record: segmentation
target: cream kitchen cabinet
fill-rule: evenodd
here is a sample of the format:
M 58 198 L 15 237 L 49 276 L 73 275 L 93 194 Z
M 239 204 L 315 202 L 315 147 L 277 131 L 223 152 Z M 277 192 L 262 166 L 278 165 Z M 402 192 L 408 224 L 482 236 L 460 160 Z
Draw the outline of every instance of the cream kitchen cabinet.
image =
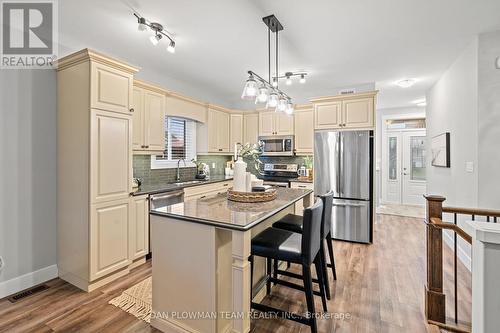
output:
M 300 189 L 309 189 L 314 190 L 314 186 L 313 183 L 299 182 L 294 182 L 292 181 L 290 185 L 291 188 Z M 303 210 L 308 207 L 304 207 L 303 202 L 303 200 L 299 200 L 299 201 L 295 203 L 295 214 L 298 215 L 303 215 Z M 314 202 L 313 197 L 314 199 L 314 193 L 311 193 L 310 196 L 311 200 L 310 201 L 312 205 Z
M 288 115 L 282 112 L 267 111 L 259 113 L 259 135 L 263 136 L 282 135 L 294 135 L 294 119 L 293 115 Z
M 131 148 L 132 120 L 131 115 L 93 109 L 91 110 L 90 139 L 90 163 L 91 197 L 92 203 L 108 201 L 119 199 L 127 198 L 132 190 L 132 152 Z
M 148 195 L 143 195 L 141 196 L 136 196 L 131 198 L 131 212 L 132 216 L 130 220 L 129 247 L 129 259 L 133 260 L 142 258 L 149 253 L 149 200 Z
M 133 146 L 134 154 L 162 154 L 165 148 L 165 95 L 160 89 L 140 81 L 134 82 L 133 95 Z
M 232 186 L 233 182 L 232 180 L 227 180 L 229 181 L 218 182 L 207 184 L 198 185 L 190 187 L 184 188 L 184 200 L 198 198 L 219 193 L 227 192 L 227 189 Z
M 312 105 L 311 108 L 301 109 L 296 109 L 294 114 L 295 142 L 295 150 L 296 154 L 303 155 L 309 155 L 313 154 L 314 146 L 314 135 L 313 112 Z
M 314 129 L 318 130 L 325 129 L 341 129 L 374 128 L 375 99 L 377 92 L 373 92 L 369 92 L 320 98 L 312 100 L 314 107 Z
M 229 147 L 231 152 L 234 152 L 234 147 L 235 143 L 237 143 L 244 144 L 243 139 L 243 115 L 241 114 L 231 114 L 230 117 L 230 143 Z
M 58 106 L 57 137 L 57 191 L 57 239 L 58 253 L 57 264 L 60 278 L 86 291 L 91 291 L 127 274 L 133 266 L 146 260 L 137 253 L 136 259 L 131 258 L 131 228 L 135 223 L 130 193 L 132 189 L 132 150 L 133 134 L 132 89 L 133 76 L 139 69 L 90 50 L 86 49 L 59 59 L 57 70 L 57 100 Z
M 131 212 L 130 199 L 125 197 L 125 199 L 92 205 L 90 223 L 90 279 L 93 280 L 107 275 L 127 266 L 132 262 L 129 259 L 129 240 Z
M 210 108 L 208 110 L 207 124 L 205 126 L 208 142 L 208 153 L 226 153 L 230 152 L 230 117 L 229 113 L 228 113 Z M 203 141 L 207 139 L 203 135 L 204 131 L 200 136 L 199 140 Z
M 124 113 L 129 113 L 132 106 L 132 93 L 133 75 L 126 71 L 111 66 L 96 62 L 92 62 L 91 67 L 91 107 L 94 108 Z
M 255 144 L 258 142 L 259 130 L 259 115 L 256 113 L 252 114 L 245 114 L 243 120 L 244 135 L 242 144 L 243 143 L 244 144 L 248 143 Z

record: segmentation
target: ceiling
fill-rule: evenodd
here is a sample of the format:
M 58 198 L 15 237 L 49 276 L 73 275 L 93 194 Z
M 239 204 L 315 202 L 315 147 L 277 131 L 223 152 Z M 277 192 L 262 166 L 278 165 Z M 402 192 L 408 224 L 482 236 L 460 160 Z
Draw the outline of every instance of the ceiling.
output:
M 478 33 L 500 29 L 500 0 L 377 0 L 322 0 L 310 1 L 288 0 L 219 0 L 215 1 L 199 0 L 174 1 L 170 0 L 127 1 L 123 0 L 59 0 L 59 38 L 61 55 L 89 47 L 141 67 L 140 77 L 201 100 L 229 107 L 246 109 L 254 107 L 253 103 L 240 99 L 247 70 L 251 69 L 262 75 L 267 74 L 267 28 L 260 18 L 274 13 L 286 29 L 280 33 L 280 72 L 304 70 L 309 73 L 306 84 L 300 86 L 298 82 L 282 88 L 299 104 L 313 97 L 336 94 L 340 88 L 375 86 L 379 91 L 378 108 L 411 106 L 413 101 L 423 98 L 426 92 L 473 38 Z M 175 54 L 167 53 L 165 40 L 156 47 L 149 42 L 150 32 L 139 32 L 132 13 L 134 9 L 149 20 L 159 22 L 174 33 L 177 47 Z M 394 82 L 406 78 L 413 78 L 418 81 L 413 87 L 404 89 L 395 86 Z

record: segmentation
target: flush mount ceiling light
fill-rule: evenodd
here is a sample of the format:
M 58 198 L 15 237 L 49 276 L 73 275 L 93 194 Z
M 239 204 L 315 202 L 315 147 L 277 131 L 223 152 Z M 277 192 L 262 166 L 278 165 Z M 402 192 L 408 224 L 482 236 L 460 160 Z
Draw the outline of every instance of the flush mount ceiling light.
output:
M 397 81 L 396 84 L 397 85 L 402 88 L 408 88 L 412 86 L 416 83 L 416 80 L 414 79 L 402 79 L 404 80 Z
M 167 51 L 171 53 L 175 53 L 175 48 L 176 44 L 172 37 L 166 31 L 163 26 L 159 23 L 147 21 L 145 18 L 136 13 L 132 14 L 137 18 L 138 28 L 139 31 L 146 31 L 148 27 L 153 31 L 153 35 L 149 37 L 151 42 L 154 46 L 158 45 L 162 38 L 165 37 L 170 41 L 167 47 Z
M 284 112 L 288 114 L 292 114 L 294 110 L 294 105 L 290 96 L 289 96 L 279 88 L 279 79 L 286 79 L 286 85 L 292 85 L 292 77 L 296 76 L 300 76 L 299 83 L 305 83 L 305 76 L 308 74 L 304 72 L 287 72 L 281 76 L 279 74 L 279 56 L 279 40 L 278 35 L 279 31 L 283 30 L 283 26 L 273 14 L 262 19 L 268 28 L 268 80 L 266 80 L 251 70 L 247 71 L 248 75 L 242 95 L 242 99 L 255 99 L 255 103 L 266 103 L 266 108 L 275 108 L 275 111 Z M 275 34 L 275 74 L 271 77 L 271 32 Z
M 426 100 L 425 98 L 420 98 L 422 99 L 415 100 L 411 103 L 415 104 L 420 107 L 425 107 L 427 105 Z

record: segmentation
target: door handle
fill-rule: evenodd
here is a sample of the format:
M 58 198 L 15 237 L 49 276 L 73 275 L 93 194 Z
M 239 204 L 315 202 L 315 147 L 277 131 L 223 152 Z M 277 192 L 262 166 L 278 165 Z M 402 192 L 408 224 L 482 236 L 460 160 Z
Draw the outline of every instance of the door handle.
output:
M 134 108 L 130 108 L 129 111 L 132 113 L 135 111 Z

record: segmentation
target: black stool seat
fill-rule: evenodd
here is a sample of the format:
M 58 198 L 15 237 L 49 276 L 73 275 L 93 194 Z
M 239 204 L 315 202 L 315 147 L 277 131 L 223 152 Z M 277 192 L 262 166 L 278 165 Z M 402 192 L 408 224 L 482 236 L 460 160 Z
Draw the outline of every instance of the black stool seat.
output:
M 273 228 L 272 227 L 264 230 L 252 239 L 251 254 L 255 255 L 284 261 L 288 261 L 296 263 L 302 263 L 302 258 L 301 243 L 302 237 L 300 234 L 281 229 Z
M 299 233 L 301 234 L 303 231 L 303 217 L 298 215 L 292 214 L 287 214 L 281 219 L 273 224 L 273 227 Z

